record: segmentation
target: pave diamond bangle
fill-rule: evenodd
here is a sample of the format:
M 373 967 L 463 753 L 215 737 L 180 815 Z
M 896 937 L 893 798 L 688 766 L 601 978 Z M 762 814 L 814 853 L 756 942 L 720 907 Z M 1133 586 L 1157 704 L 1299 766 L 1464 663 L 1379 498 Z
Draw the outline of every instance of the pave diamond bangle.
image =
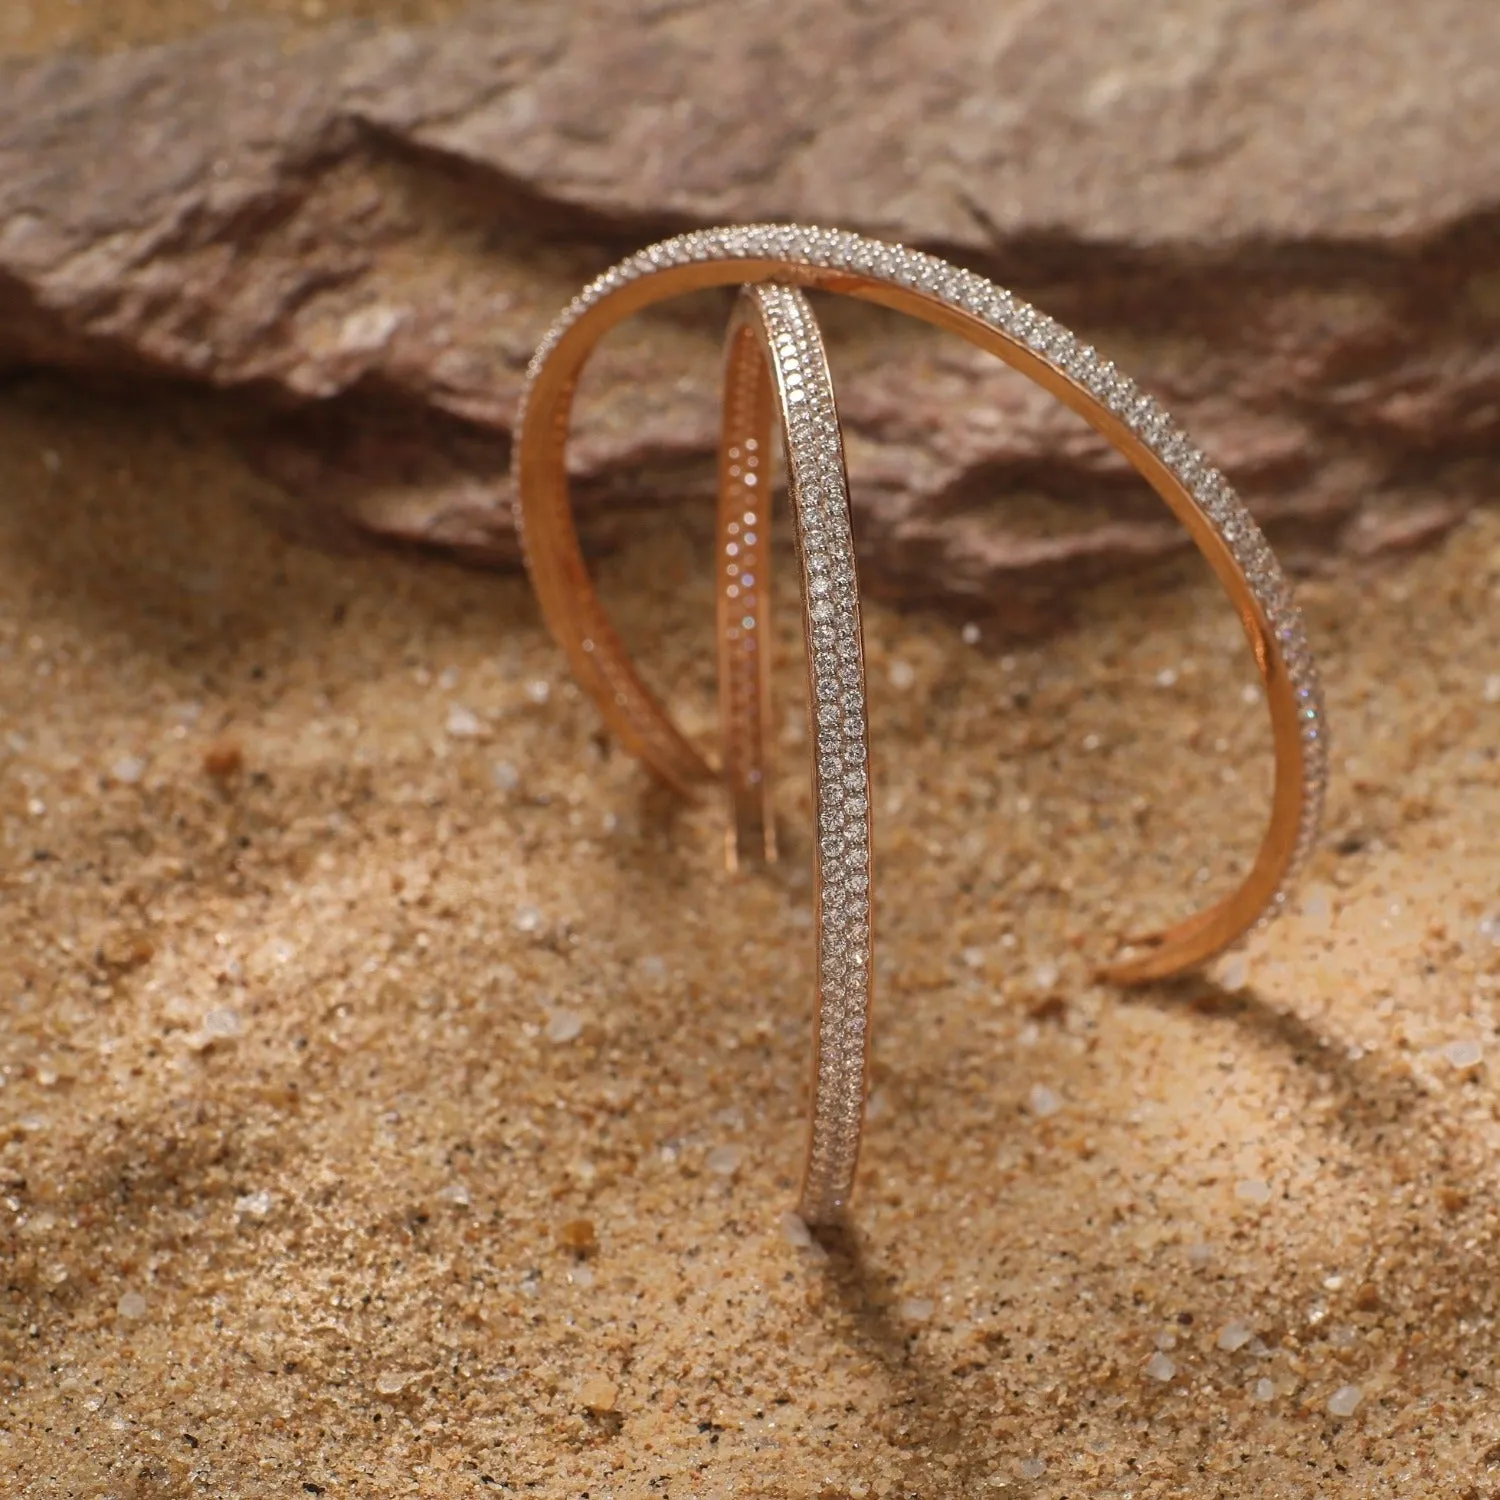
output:
M 1119 982 L 1140 982 L 1180 972 L 1214 956 L 1285 903 L 1287 884 L 1316 839 L 1326 768 L 1325 723 L 1316 670 L 1289 587 L 1258 528 L 1224 479 L 1156 404 L 1104 358 L 1047 316 L 976 274 L 931 256 L 844 232 L 799 226 L 766 225 L 695 231 L 644 249 L 597 279 L 578 296 L 547 334 L 533 359 L 519 417 L 514 458 L 518 527 L 543 612 L 579 678 L 621 738 L 663 780 L 684 790 L 711 774 L 701 755 L 672 724 L 629 663 L 599 604 L 582 557 L 569 500 L 564 449 L 577 377 L 599 337 L 628 316 L 658 301 L 708 286 L 777 282 L 827 289 L 892 307 L 964 336 L 1052 392 L 1114 444 L 1180 518 L 1225 588 L 1243 623 L 1267 692 L 1275 745 L 1276 780 L 1269 824 L 1252 869 L 1240 887 L 1216 905 L 1159 934 L 1133 940 L 1105 973 Z
M 871 817 L 863 645 L 842 441 L 832 383 L 818 326 L 803 292 L 783 286 L 755 286 L 741 293 L 726 342 L 719 515 L 720 687 L 733 851 L 741 857 L 773 856 L 768 700 L 769 456 L 773 411 L 781 430 L 802 591 L 817 828 L 814 849 L 816 981 L 811 1126 L 799 1213 L 811 1225 L 838 1219 L 849 1200 L 863 1123 L 871 969 Z

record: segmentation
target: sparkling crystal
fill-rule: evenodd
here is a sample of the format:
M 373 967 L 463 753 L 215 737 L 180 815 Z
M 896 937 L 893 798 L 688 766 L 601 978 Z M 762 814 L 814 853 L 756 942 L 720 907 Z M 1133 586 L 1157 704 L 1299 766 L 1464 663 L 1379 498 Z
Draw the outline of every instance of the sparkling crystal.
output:
M 1483 1048 L 1481 1042 L 1475 1039 L 1462 1039 L 1450 1043 L 1442 1049 L 1445 1058 L 1455 1069 L 1468 1070 L 1476 1067 L 1483 1061 Z
M 110 769 L 111 778 L 122 785 L 136 785 L 143 779 L 147 765 L 139 756 L 125 755 L 116 759 Z
M 1217 1338 L 1218 1347 L 1227 1352 L 1236 1352 L 1252 1341 L 1254 1335 L 1253 1330 L 1241 1320 L 1232 1320 L 1221 1329 Z
M 460 704 L 452 704 L 449 710 L 445 726 L 446 732 L 452 738 L 477 738 L 484 734 L 485 728 L 482 720 L 471 710 Z
M 551 1012 L 547 1020 L 546 1033 L 548 1040 L 556 1044 L 565 1044 L 577 1039 L 583 1030 L 584 1018 L 578 1011 L 559 1007 Z
M 274 1206 L 274 1196 L 268 1189 L 260 1189 L 236 1198 L 234 1207 L 237 1215 L 257 1219 L 265 1219 L 271 1213 Z
M 1362 1401 L 1362 1391 L 1358 1385 L 1346 1384 L 1337 1389 L 1330 1397 L 1327 1404 L 1327 1409 L 1330 1415 L 1336 1418 L 1348 1418 L 1356 1412 Z
M 709 1171 L 717 1176 L 731 1177 L 737 1173 L 743 1157 L 743 1151 L 741 1147 L 731 1144 L 717 1146 L 708 1152 L 706 1164 Z
M 1036 1118 L 1048 1118 L 1058 1113 L 1063 1107 L 1063 1100 L 1053 1089 L 1041 1084 L 1035 1084 L 1028 1095 L 1028 1109 Z
M 243 1023 L 238 1011 L 231 1007 L 219 1007 L 208 1012 L 203 1018 L 202 1033 L 206 1038 L 216 1040 L 229 1040 L 237 1038 L 243 1034 Z
M 810 1248 L 816 1243 L 806 1223 L 796 1213 L 788 1211 L 781 1215 L 780 1224 L 782 1235 L 785 1241 L 796 1248 L 803 1249 Z

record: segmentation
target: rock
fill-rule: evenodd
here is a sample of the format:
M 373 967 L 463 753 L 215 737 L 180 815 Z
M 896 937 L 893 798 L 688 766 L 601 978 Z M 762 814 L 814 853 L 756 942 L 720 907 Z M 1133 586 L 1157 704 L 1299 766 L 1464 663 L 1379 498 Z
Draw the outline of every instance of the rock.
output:
M 502 4 L 415 32 L 336 26 L 294 49 L 270 26 L 241 25 L 134 52 L 0 65 L 0 364 L 191 380 L 254 399 L 245 439 L 313 532 L 355 530 L 513 563 L 506 460 L 519 379 L 538 336 L 583 280 L 633 246 L 687 224 L 776 217 L 833 222 L 933 247 L 996 275 L 1096 341 L 1166 403 L 1239 485 L 1281 544 L 1300 560 L 1412 547 L 1452 526 L 1483 492 L 1500 430 L 1500 10 L 1468 0 L 1176 0 L 1164 9 L 1109 8 L 1087 27 L 1059 0 L 1015 8 L 968 3 L 939 24 L 895 1 L 788 0 L 769 31 L 756 7 L 574 0 L 546 7 Z M 865 308 L 839 305 L 829 316 L 867 575 L 876 592 L 1015 614 L 1067 587 L 1187 546 L 1185 537 L 1103 442 L 1037 390 L 968 348 Z M 722 295 L 637 319 L 604 351 L 582 393 L 574 454 L 591 542 L 607 546 L 649 505 L 691 503 L 707 527 Z

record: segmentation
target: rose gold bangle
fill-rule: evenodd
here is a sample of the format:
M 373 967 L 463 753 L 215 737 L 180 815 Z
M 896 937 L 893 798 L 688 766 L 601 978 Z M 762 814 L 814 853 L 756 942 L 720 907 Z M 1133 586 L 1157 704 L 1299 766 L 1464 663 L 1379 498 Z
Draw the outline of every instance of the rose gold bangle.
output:
M 633 312 L 681 293 L 715 285 L 784 282 L 841 292 L 910 313 L 989 350 L 1057 396 L 1117 447 L 1180 518 L 1232 599 L 1265 685 L 1274 736 L 1276 776 L 1269 824 L 1249 875 L 1229 897 L 1163 932 L 1132 939 L 1104 975 L 1122 983 L 1141 982 L 1187 970 L 1217 954 L 1284 905 L 1288 883 L 1316 840 L 1326 771 L 1325 724 L 1316 669 L 1290 589 L 1255 522 L 1223 478 L 1155 403 L 1105 359 L 1050 318 L 983 278 L 931 256 L 841 231 L 773 225 L 698 231 L 652 246 L 605 273 L 580 294 L 546 335 L 530 367 L 514 452 L 518 525 L 543 613 L 581 681 L 619 736 L 661 779 L 685 792 L 711 774 L 701 755 L 677 730 L 633 670 L 599 604 L 583 561 L 569 500 L 564 451 L 576 378 L 601 335 Z
M 852 1188 L 863 1122 L 871 977 L 871 819 L 863 645 L 842 441 L 833 388 L 818 325 L 802 292 L 784 286 L 756 286 L 741 293 L 726 341 L 719 515 L 720 687 L 726 746 L 725 775 L 731 813 L 731 851 L 751 859 L 774 854 L 768 702 L 769 453 L 773 412 L 781 430 L 802 592 L 816 817 L 814 872 L 816 978 L 811 1121 L 799 1212 L 809 1224 L 829 1223 L 842 1215 Z
M 774 343 L 765 334 L 765 299 L 748 300 L 743 292 L 725 343 L 717 511 L 717 611 L 718 669 L 723 781 L 727 796 L 726 865 L 732 872 L 745 864 L 773 863 L 777 853 L 772 780 L 773 726 L 770 693 L 770 581 L 773 514 L 770 451 L 773 420 L 779 416 L 790 481 L 795 462 L 782 380 L 768 378 L 767 361 L 776 374 Z

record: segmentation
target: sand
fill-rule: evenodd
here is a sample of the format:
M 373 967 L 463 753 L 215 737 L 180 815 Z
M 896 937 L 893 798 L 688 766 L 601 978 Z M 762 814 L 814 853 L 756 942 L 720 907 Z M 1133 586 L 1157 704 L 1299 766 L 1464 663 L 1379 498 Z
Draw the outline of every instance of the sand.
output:
M 782 568 L 783 864 L 771 874 L 726 876 L 718 806 L 674 807 L 604 737 L 541 627 L 524 582 L 407 555 L 328 555 L 285 540 L 269 518 L 283 502 L 245 467 L 222 405 L 165 393 L 95 394 L 36 378 L 0 390 L 0 1005 L 0 1216 L 4 1261 L 0 1489 L 23 1497 L 533 1496 L 1485 1497 L 1500 1492 L 1500 1417 L 1496 1408 L 1500 1003 L 1500 512 L 1481 511 L 1439 552 L 1303 585 L 1312 636 L 1325 661 L 1336 747 L 1328 833 L 1289 916 L 1201 979 L 1127 995 L 1090 979 L 1112 936 L 1201 904 L 1243 871 L 1265 817 L 1270 741 L 1238 624 L 1200 567 L 1151 574 L 1083 598 L 1075 628 L 1045 641 L 967 640 L 953 623 L 868 608 L 877 819 L 878 999 L 873 1104 L 852 1235 L 823 1248 L 786 1221 L 801 1155 L 810 1007 L 808 804 L 791 568 Z M 675 710 L 713 742 L 710 566 L 691 535 L 665 521 L 601 568 L 607 596 Z
M 4 1081 L 5 1423 L 0 1471 L 21 1495 L 534 1495 L 1486 1495 L 1500 1432 L 1493 1405 L 1497 998 L 1500 516 L 1484 512 L 1440 553 L 1304 589 L 1339 737 L 1330 831 L 1292 915 L 1204 980 L 1127 996 L 1089 981 L 1107 938 L 1227 886 L 1263 820 L 1268 739 L 1234 618 L 1196 568 L 1091 596 L 1076 629 L 1045 643 L 965 642 L 952 625 L 870 609 L 880 987 L 873 1108 L 852 1243 L 827 1254 L 783 1223 L 800 1157 L 810 989 L 805 765 L 791 599 L 782 612 L 785 863 L 773 876 L 726 876 L 719 808 L 674 809 L 606 742 L 540 626 L 523 581 L 403 556 L 330 557 L 281 540 L 213 405 L 163 397 L 137 404 L 33 380 L 0 402 Z M 708 562 L 667 524 L 602 571 L 630 636 L 689 722 L 712 723 Z

